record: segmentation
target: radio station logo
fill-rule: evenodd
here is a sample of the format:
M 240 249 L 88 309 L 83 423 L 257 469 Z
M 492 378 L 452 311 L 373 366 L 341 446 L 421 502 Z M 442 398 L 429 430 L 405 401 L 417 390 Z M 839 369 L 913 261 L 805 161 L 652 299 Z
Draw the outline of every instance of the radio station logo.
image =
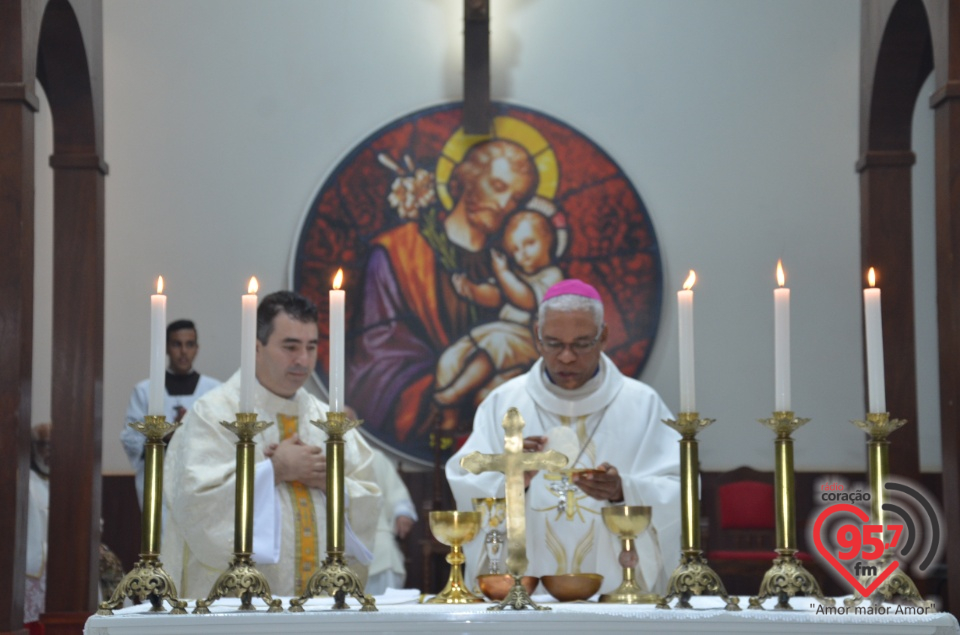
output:
M 876 523 L 870 512 L 874 506 L 871 493 L 860 489 L 848 491 L 843 483 L 835 482 L 821 484 L 819 491 L 821 500 L 828 505 L 817 514 L 812 531 L 813 543 L 820 555 L 852 589 L 864 597 L 869 597 L 896 571 L 913 563 L 912 572 L 919 577 L 925 577 L 942 552 L 940 514 L 928 495 L 922 493 L 917 486 L 900 482 L 885 482 L 884 487 L 885 492 L 882 506 L 884 525 Z

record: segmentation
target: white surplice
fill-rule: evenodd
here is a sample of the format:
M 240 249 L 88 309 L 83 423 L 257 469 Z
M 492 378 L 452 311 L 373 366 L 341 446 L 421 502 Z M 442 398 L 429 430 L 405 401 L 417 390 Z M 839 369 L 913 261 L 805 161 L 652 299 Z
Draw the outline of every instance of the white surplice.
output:
M 120 438 L 125 451 L 135 472 L 135 484 L 138 500 L 142 510 L 145 461 L 144 455 L 146 440 L 145 435 L 129 426 L 130 423 L 143 422 L 148 412 L 149 388 L 149 378 L 138 383 L 131 394 Z M 166 421 L 172 423 L 178 421 L 178 409 L 182 408 L 188 411 L 197 399 L 220 384 L 219 380 L 201 374 L 193 394 L 172 396 L 164 390 L 163 413 L 166 417 Z
M 400 589 L 405 585 L 406 573 L 403 553 L 397 541 L 395 530 L 397 517 L 404 516 L 416 521 L 418 516 L 410 494 L 393 463 L 380 450 L 374 450 L 374 469 L 378 485 L 383 493 L 384 503 L 380 514 L 373 551 L 373 558 L 369 566 L 369 576 L 364 592 L 373 595 L 381 595 L 388 588 Z
M 239 371 L 229 381 L 207 393 L 194 404 L 168 446 L 164 469 L 164 504 L 167 511 L 161 544 L 162 563 L 177 584 L 181 598 L 206 597 L 220 573 L 227 569 L 234 547 L 236 460 L 237 436 L 219 423 L 234 420 L 239 407 Z M 329 407 L 302 388 L 290 399 L 281 398 L 255 383 L 254 407 L 260 420 L 275 423 L 254 438 L 256 467 L 254 489 L 254 561 L 269 583 L 274 596 L 290 596 L 300 592 L 296 581 L 311 573 L 305 570 L 306 554 L 298 514 L 307 512 L 295 508 L 290 484 L 274 485 L 272 463 L 263 456 L 264 447 L 281 441 L 280 415 L 298 417 L 298 434 L 304 443 L 325 448 L 326 433 L 309 421 L 324 419 Z M 374 478 L 371 448 L 355 429 L 344 434 L 346 530 L 346 555 L 349 566 L 363 578 L 371 556 L 366 547 L 373 545 L 382 498 Z M 311 557 L 322 564 L 326 553 L 326 497 L 320 490 L 311 488 L 304 509 L 312 507 L 318 552 Z
M 522 436 L 548 436 L 547 448 L 562 451 L 571 462 L 584 444 L 586 448 L 573 468 L 594 468 L 605 461 L 618 469 L 622 479 L 624 504 L 652 506 L 652 525 L 636 540 L 638 557 L 637 577 L 640 584 L 659 594 L 665 591 L 667 580 L 680 559 L 680 519 L 679 434 L 660 421 L 673 417 L 656 392 L 647 385 L 623 375 L 606 355 L 602 355 L 598 374 L 578 390 L 566 391 L 550 383 L 540 359 L 529 372 L 498 387 L 479 405 L 470 438 L 446 464 L 446 474 L 460 510 L 472 510 L 472 498 L 504 496 L 504 476 L 499 473 L 470 474 L 460 467 L 460 458 L 474 451 L 492 455 L 504 452 L 503 415 L 512 407 L 518 408 L 526 424 Z M 527 574 L 536 576 L 575 572 L 603 574 L 602 592 L 613 590 L 621 583 L 622 571 L 617 561 L 621 550 L 619 539 L 606 529 L 599 510 L 609 502 L 592 499 L 556 473 L 539 471 L 526 492 Z M 482 559 L 483 533 L 465 547 L 470 580 Z
M 35 622 L 44 611 L 45 599 L 49 505 L 49 479 L 31 468 L 29 478 L 29 488 L 26 559 L 26 588 L 24 600 L 24 623 Z

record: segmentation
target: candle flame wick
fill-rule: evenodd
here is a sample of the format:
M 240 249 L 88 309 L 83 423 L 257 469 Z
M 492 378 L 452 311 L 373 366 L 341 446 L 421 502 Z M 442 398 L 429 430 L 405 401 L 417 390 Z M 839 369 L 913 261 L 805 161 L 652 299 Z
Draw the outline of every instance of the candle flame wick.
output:
M 334 278 L 333 283 L 333 289 L 338 291 L 341 287 L 343 279 L 343 271 L 341 267 L 337 272 Z
M 685 281 L 683 285 L 683 290 L 690 290 L 694 285 L 696 281 L 696 275 L 694 270 L 690 270 L 688 276 Z
M 162 294 L 164 286 L 163 276 L 158 276 L 157 283 L 157 295 Z
M 258 292 L 259 286 L 258 282 L 255 276 L 251 277 L 248 286 L 248 294 L 255 294 Z
M 781 260 L 778 260 L 777 271 L 777 280 L 780 287 L 783 287 L 785 284 L 785 276 Z
M 870 287 L 876 287 L 876 278 L 875 269 L 871 266 L 868 272 L 868 280 Z

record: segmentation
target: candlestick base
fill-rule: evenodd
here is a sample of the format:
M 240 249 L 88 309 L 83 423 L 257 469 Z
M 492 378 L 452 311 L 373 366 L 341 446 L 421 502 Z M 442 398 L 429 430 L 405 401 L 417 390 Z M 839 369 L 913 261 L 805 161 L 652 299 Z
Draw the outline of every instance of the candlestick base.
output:
M 778 600 L 775 610 L 793 610 L 788 598 L 800 595 L 817 598 L 825 605 L 831 607 L 835 606 L 835 600 L 824 596 L 817 581 L 795 556 L 797 550 L 789 549 L 777 549 L 778 556 L 773 560 L 773 565 L 765 574 L 760 587 L 759 594 L 749 599 L 749 609 L 762 610 L 762 601 L 775 596 Z
M 683 550 L 680 564 L 674 571 L 669 581 L 667 593 L 657 604 L 657 609 L 670 609 L 669 602 L 678 597 L 676 608 L 687 609 L 694 608 L 689 602 L 690 597 L 694 595 L 720 596 L 726 604 L 725 611 L 740 611 L 739 597 L 728 594 L 719 576 L 708 564 L 701 550 Z
M 872 607 L 876 607 L 886 603 L 903 603 L 922 608 L 926 612 L 936 612 L 935 602 L 926 600 L 922 597 L 914 582 L 903 570 L 898 568 L 867 598 L 855 590 L 853 597 L 844 599 L 844 606 L 849 609 L 858 606 L 865 600 L 869 599 Z M 886 553 L 877 564 L 877 571 L 884 571 L 892 559 L 892 555 Z M 866 576 L 858 578 L 861 586 L 868 587 L 872 583 L 876 576 Z
M 149 600 L 152 606 L 149 612 L 164 612 L 163 600 L 167 600 L 172 607 L 169 614 L 186 614 L 187 601 L 178 600 L 176 586 L 170 575 L 166 573 L 156 556 L 142 555 L 131 571 L 127 573 L 116 588 L 110 599 L 100 603 L 97 615 L 104 616 L 113 615 L 113 610 L 121 608 L 126 598 L 136 599 L 141 602 Z
M 487 611 L 501 611 L 505 609 L 522 610 L 529 607 L 538 611 L 552 610 L 550 607 L 542 606 L 534 602 L 521 583 L 522 576 L 517 574 L 511 574 L 513 578 L 514 583 L 503 600 L 494 606 L 488 608 Z
M 256 611 L 251 601 L 255 597 L 259 597 L 268 604 L 268 613 L 283 613 L 282 600 L 273 598 L 270 589 L 269 584 L 261 572 L 257 570 L 249 554 L 235 553 L 228 570 L 220 575 L 206 599 L 197 599 L 193 614 L 210 614 L 209 606 L 215 601 L 224 597 L 239 597 L 241 601 L 240 611 Z
M 360 612 L 376 612 L 375 599 L 371 596 L 364 594 L 364 588 L 359 576 L 349 568 L 340 555 L 329 555 L 319 569 L 309 579 L 301 597 L 290 599 L 289 612 L 304 612 L 303 604 L 311 598 L 326 594 L 334 598 L 333 610 L 344 610 L 349 608 L 345 601 L 347 595 L 354 597 L 361 605 Z

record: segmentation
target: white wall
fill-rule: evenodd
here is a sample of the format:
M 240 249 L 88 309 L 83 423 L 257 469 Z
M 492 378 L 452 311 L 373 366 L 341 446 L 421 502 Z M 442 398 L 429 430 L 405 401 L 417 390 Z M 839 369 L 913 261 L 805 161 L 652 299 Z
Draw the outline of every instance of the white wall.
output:
M 913 172 L 912 206 L 915 294 L 915 330 L 917 353 L 917 386 L 920 466 L 924 471 L 940 471 L 942 467 L 942 455 L 940 425 L 939 346 L 936 301 L 936 236 L 934 186 L 934 129 L 933 112 L 929 106 L 929 99 L 934 90 L 934 79 L 932 73 L 921 89 L 914 111 L 912 136 L 917 159 Z
M 847 421 L 864 413 L 861 329 L 857 159 L 859 2 L 852 0 L 724 0 L 492 0 L 493 97 L 536 108 L 562 119 L 600 144 L 632 179 L 651 213 L 665 262 L 665 304 L 659 336 L 643 376 L 676 410 L 678 397 L 675 295 L 688 269 L 697 269 L 696 324 L 698 405 L 702 414 L 719 420 L 700 436 L 703 468 L 773 467 L 773 435 L 755 421 L 773 410 L 772 292 L 776 260 L 783 258 L 793 296 L 793 401 L 797 414 L 813 420 L 796 434 L 796 467 L 807 470 L 859 469 L 864 463 L 863 435 Z M 442 0 L 293 1 L 215 0 L 105 0 L 105 29 L 107 258 L 104 406 L 104 472 L 129 471 L 117 439 L 130 389 L 148 373 L 148 296 L 158 273 L 168 281 L 170 319 L 188 315 L 198 322 L 201 347 L 197 368 L 224 379 L 238 366 L 239 300 L 247 278 L 255 273 L 266 291 L 287 286 L 289 257 L 300 219 L 323 177 L 343 153 L 380 125 L 418 108 L 461 97 L 461 3 Z M 928 450 L 935 421 L 920 416 L 925 469 L 940 463 Z M 918 153 L 932 155 L 932 134 L 918 140 Z M 932 200 L 932 178 L 921 182 Z
M 32 424 L 51 422 L 52 328 L 53 264 L 53 173 L 48 160 L 53 151 L 53 139 L 52 120 L 48 101 L 42 86 L 37 82 L 36 90 L 40 108 L 35 117 L 35 196 L 34 205 L 35 223 L 33 349 L 31 412 Z

